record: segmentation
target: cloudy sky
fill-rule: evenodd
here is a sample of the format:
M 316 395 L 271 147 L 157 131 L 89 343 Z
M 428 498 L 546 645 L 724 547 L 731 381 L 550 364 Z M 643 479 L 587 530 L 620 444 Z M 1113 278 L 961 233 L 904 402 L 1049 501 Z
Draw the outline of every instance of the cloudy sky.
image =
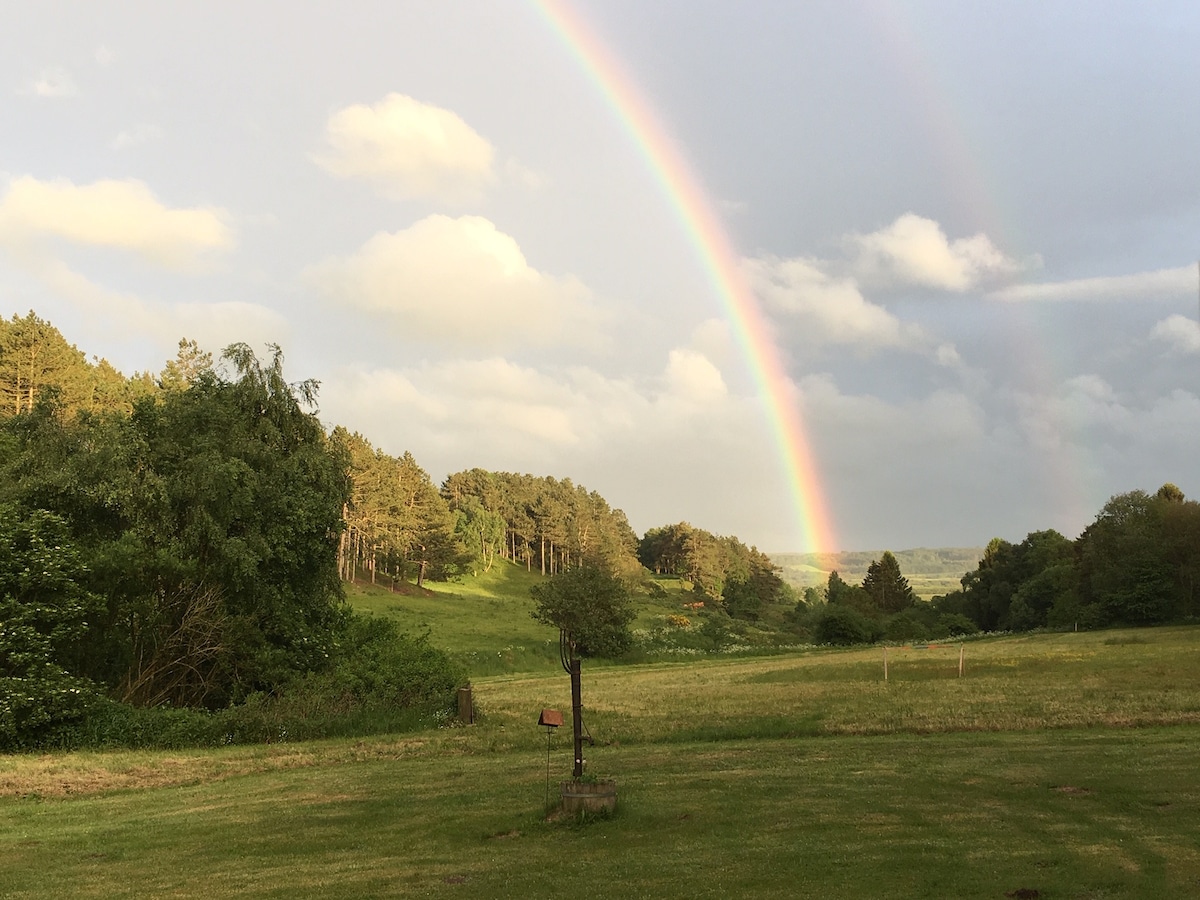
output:
M 436 480 L 470 466 L 573 478 L 625 510 L 637 531 L 682 519 L 773 551 L 816 549 L 805 511 L 791 494 L 768 403 L 737 316 L 708 267 L 710 250 L 666 179 L 668 152 L 700 191 L 692 208 L 712 216 L 783 371 L 771 390 L 798 414 L 818 478 L 808 502 L 829 510 L 828 550 L 974 545 L 1052 527 L 1074 538 L 1111 494 L 1171 482 L 1200 496 L 1200 115 L 1200 9 L 1193 3 L 618 0 L 416 0 L 321 3 L 146 2 L 4 3 L 0 43 L 0 313 L 48 317 L 77 346 L 126 370 L 159 370 L 185 336 L 215 351 L 235 340 L 282 345 L 291 377 L 321 380 L 321 419 L 357 430 L 393 455 L 409 449 Z

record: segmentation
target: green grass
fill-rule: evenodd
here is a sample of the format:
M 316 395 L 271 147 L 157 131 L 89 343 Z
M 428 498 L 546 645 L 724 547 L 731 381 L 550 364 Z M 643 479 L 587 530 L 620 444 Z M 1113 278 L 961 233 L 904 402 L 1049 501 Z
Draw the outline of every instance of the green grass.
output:
M 597 745 L 584 748 L 590 772 L 619 780 L 618 814 L 585 825 L 545 820 L 546 737 L 534 724 L 543 705 L 569 710 L 569 685 L 560 672 L 478 677 L 476 695 L 484 714 L 480 724 L 408 735 L 188 752 L 62 754 L 0 758 L 0 895 L 13 897 L 376 896 L 542 897 L 582 894 L 659 897 L 799 896 L 1001 898 L 1024 887 L 1044 898 L 1180 898 L 1200 895 L 1200 765 L 1200 627 L 995 638 L 966 644 L 966 677 L 957 678 L 958 646 L 889 650 L 889 681 L 884 683 L 879 649 L 584 669 L 585 718 Z M 554 779 L 570 772 L 569 735 L 559 734 L 550 755 Z
M 148 790 L 126 791 L 68 800 L 12 800 L 0 805 L 0 885 L 10 897 L 295 896 L 352 897 L 409 896 L 544 897 L 580 894 L 659 897 L 802 896 L 841 897 L 1000 897 L 1019 888 L 1036 889 L 1042 898 L 1188 897 L 1200 889 L 1200 858 L 1194 841 L 1200 821 L 1200 781 L 1192 752 L 1200 729 L 1187 727 L 1122 733 L 1088 731 L 944 736 L 935 743 L 910 735 L 613 748 L 605 752 L 608 765 L 619 776 L 620 806 L 616 816 L 581 827 L 543 821 L 543 754 L 472 754 L 355 761 Z
M 412 634 L 429 633 L 432 644 L 446 651 L 465 667 L 471 678 L 508 673 L 561 671 L 557 631 L 534 621 L 529 615 L 534 605 L 529 589 L 543 579 L 539 574 L 500 559 L 489 572 L 446 583 L 427 582 L 425 591 L 406 583 L 394 590 L 387 584 L 347 584 L 347 600 L 357 612 L 390 617 Z M 697 615 L 683 606 L 698 599 L 690 592 L 690 584 L 677 578 L 667 577 L 655 579 L 663 590 L 658 596 L 640 596 L 636 605 L 638 615 L 631 627 L 635 630 L 661 628 L 667 615 L 689 614 L 694 619 Z
M 529 617 L 533 604 L 528 590 L 542 578 L 523 567 L 500 560 L 488 572 L 449 583 L 427 582 L 425 592 L 405 584 L 405 593 L 392 592 L 386 585 L 347 584 L 347 600 L 356 611 L 389 617 L 397 621 L 403 629 L 415 634 L 429 633 L 431 642 L 464 666 L 472 677 L 515 671 L 551 671 L 558 668 L 558 634 Z

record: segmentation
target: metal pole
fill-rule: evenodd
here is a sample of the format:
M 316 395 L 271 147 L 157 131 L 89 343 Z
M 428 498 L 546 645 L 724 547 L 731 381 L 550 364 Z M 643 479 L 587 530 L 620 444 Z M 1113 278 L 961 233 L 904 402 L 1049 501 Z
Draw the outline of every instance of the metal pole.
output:
M 572 699 L 572 707 L 574 750 L 575 755 L 573 777 L 580 778 L 583 773 L 582 739 L 581 669 L 579 658 L 570 659 L 570 668 Z
M 553 732 L 552 728 L 547 727 L 547 759 L 546 782 L 546 794 L 545 803 L 547 807 L 549 806 L 550 790 L 550 769 L 551 747 L 551 741 Z

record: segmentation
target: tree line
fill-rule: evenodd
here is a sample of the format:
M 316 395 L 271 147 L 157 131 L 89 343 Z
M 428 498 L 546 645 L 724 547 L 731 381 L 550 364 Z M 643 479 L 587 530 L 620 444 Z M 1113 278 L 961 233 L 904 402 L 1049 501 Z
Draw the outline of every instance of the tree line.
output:
M 649 529 L 638 544 L 638 558 L 643 566 L 656 574 L 676 576 L 690 581 L 701 602 L 712 601 L 733 617 L 753 621 L 758 620 L 767 604 L 791 601 L 791 588 L 784 583 L 777 567 L 768 556 L 754 547 L 748 547 L 734 536 L 718 536 L 685 522 Z
M 327 432 L 315 414 L 316 382 L 287 382 L 278 347 L 262 361 L 244 344 L 231 345 L 217 360 L 187 339 L 160 373 L 125 377 L 103 360 L 90 360 L 34 313 L 0 321 L 0 746 L 81 717 L 99 695 L 132 707 L 222 709 L 259 697 L 280 698 L 299 689 L 381 704 L 401 690 L 396 678 L 415 655 L 443 695 L 457 679 L 447 661 L 401 641 L 384 623 L 356 623 L 344 600 L 344 581 L 398 584 L 485 573 L 502 560 L 548 576 L 598 569 L 639 590 L 662 591 L 649 572 L 690 582 L 693 609 L 754 623 L 788 610 L 786 627 L 826 644 L 1001 630 L 1159 623 L 1200 616 L 1200 505 L 1169 484 L 1152 496 L 1138 490 L 1114 497 L 1074 542 L 1053 531 L 1034 532 L 1017 545 L 996 538 L 957 590 L 924 603 L 914 596 L 892 552 L 872 561 L 861 584 L 850 585 L 833 572 L 823 590 L 808 589 L 799 601 L 770 558 L 739 540 L 680 523 L 653 528 L 639 539 L 621 510 L 572 480 L 469 468 L 435 484 L 409 452 L 395 458 L 342 427 Z
M 1152 495 L 1139 489 L 1114 496 L 1074 541 L 1053 530 L 1031 532 L 1018 544 L 997 537 L 989 543 L 974 569 L 962 575 L 960 588 L 925 602 L 915 597 L 890 550 L 872 562 L 861 585 L 850 585 L 834 570 L 823 589 L 807 588 L 794 619 L 820 643 L 846 644 L 945 637 L 970 633 L 1154 625 L 1200 619 L 1200 503 L 1187 499 L 1177 486 L 1168 482 Z
M 993 538 L 976 568 L 961 578 L 962 588 L 932 600 L 938 609 L 968 617 L 979 629 L 1024 631 L 1042 627 L 1063 628 L 1093 628 L 1114 625 L 1150 625 L 1200 618 L 1200 503 L 1187 499 L 1177 485 L 1166 483 L 1153 494 L 1137 490 L 1113 496 L 1073 542 L 1054 530 L 1032 532 L 1017 544 Z

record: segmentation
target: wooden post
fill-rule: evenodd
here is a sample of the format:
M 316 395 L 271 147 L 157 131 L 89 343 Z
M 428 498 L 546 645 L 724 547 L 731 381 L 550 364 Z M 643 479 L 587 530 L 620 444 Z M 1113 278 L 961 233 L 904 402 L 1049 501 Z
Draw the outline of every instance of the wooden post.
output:
M 958 677 L 962 678 L 964 670 L 964 663 L 965 645 L 960 644 L 960 651 L 958 671 Z
M 464 724 L 473 724 L 474 720 L 473 711 L 472 689 L 469 683 L 466 686 L 459 689 L 457 697 L 458 703 L 458 718 Z
M 888 663 L 887 648 L 888 647 L 884 646 L 883 651 L 883 665 L 884 679 L 886 683 L 888 680 Z

